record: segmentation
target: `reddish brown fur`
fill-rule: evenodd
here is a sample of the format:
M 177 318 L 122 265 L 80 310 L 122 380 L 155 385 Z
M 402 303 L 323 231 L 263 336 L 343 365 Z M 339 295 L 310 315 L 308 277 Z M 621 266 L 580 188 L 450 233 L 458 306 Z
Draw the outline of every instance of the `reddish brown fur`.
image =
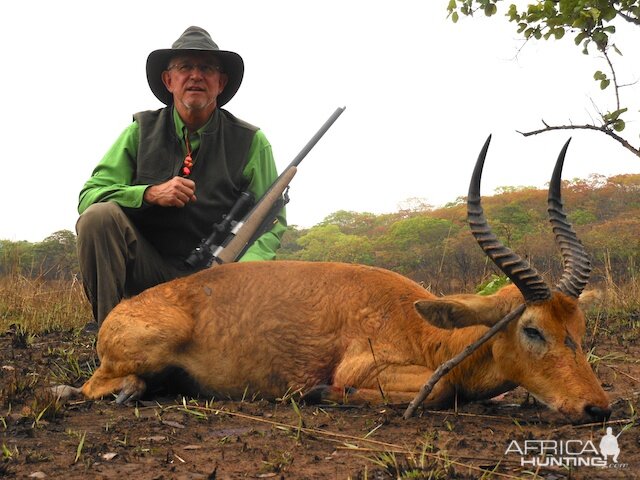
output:
M 320 391 L 330 400 L 340 400 L 344 387 L 356 387 L 349 401 L 381 401 L 401 402 L 409 402 L 435 369 L 481 335 L 487 327 L 473 323 L 492 324 L 523 301 L 518 290 L 508 287 L 489 297 L 466 295 L 437 298 L 412 281 L 390 271 L 358 265 L 282 261 L 227 264 L 155 287 L 119 304 L 102 324 L 98 339 L 99 368 L 81 390 L 87 398 L 97 398 L 116 392 L 127 398 L 138 398 L 145 390 L 145 379 L 171 366 L 184 368 L 206 394 L 237 398 L 250 393 L 272 400 L 292 390 L 307 392 L 320 384 L 332 387 Z M 586 404 L 608 408 L 608 400 L 579 348 L 584 332 L 584 319 L 575 301 L 556 293 L 549 302 L 527 308 L 524 315 L 441 380 L 425 403 L 431 406 L 444 406 L 455 400 L 488 398 L 521 384 L 545 402 L 577 421 L 585 419 Z M 545 351 L 535 351 L 521 337 L 521 326 L 527 324 L 544 330 L 550 345 Z M 435 314 L 431 320 L 447 317 L 450 325 L 467 325 L 449 330 L 432 325 L 421 316 L 439 310 L 456 301 L 456 314 Z M 579 349 L 575 353 L 563 344 L 568 331 Z

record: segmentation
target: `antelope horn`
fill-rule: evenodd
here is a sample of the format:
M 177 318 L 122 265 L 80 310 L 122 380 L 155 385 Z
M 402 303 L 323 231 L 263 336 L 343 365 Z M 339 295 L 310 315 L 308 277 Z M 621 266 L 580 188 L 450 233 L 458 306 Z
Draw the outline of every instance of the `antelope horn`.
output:
M 591 264 L 584 248 L 570 224 L 564 211 L 561 196 L 561 177 L 565 156 L 571 139 L 569 139 L 563 147 L 560 153 L 549 185 L 548 202 L 549 219 L 563 258 L 564 270 L 562 277 L 556 285 L 556 289 L 574 298 L 578 298 L 588 282 L 591 270 Z
M 502 244 L 492 232 L 485 218 L 481 203 L 480 186 L 482 171 L 491 138 L 489 135 L 479 155 L 470 183 L 467 206 L 468 212 L 468 221 L 472 234 L 485 253 L 498 267 L 519 289 L 527 304 L 548 299 L 551 295 L 550 289 L 535 269 L 519 256 Z

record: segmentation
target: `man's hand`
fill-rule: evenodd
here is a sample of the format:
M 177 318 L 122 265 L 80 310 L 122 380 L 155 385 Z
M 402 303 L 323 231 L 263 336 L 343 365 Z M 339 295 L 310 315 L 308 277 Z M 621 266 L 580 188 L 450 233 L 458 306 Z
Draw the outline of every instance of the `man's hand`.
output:
M 195 190 L 195 184 L 192 180 L 177 176 L 164 183 L 148 187 L 145 191 L 144 196 L 144 201 L 150 204 L 166 207 L 183 207 L 190 202 L 196 201 Z

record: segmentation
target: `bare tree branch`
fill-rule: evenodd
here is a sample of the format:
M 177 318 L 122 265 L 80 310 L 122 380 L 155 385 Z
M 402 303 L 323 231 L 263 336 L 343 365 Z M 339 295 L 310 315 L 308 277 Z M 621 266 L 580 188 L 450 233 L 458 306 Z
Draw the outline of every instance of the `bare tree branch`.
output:
M 528 132 L 516 131 L 526 137 L 531 136 L 550 131 L 559 130 L 574 130 L 581 129 L 599 131 L 611 137 L 635 155 L 640 157 L 640 149 L 633 146 L 625 139 L 616 133 L 605 125 L 599 126 L 587 124 L 583 125 L 571 125 L 549 126 L 543 119 L 542 122 L 545 126 L 544 128 Z
M 627 13 L 620 10 L 617 10 L 617 14 L 622 18 L 628 22 L 636 25 L 640 25 L 640 18 L 631 16 Z
M 617 110 L 620 110 L 620 102 L 619 89 L 620 87 L 617 80 L 617 75 L 607 51 L 606 50 L 602 52 L 610 68 L 612 75 L 614 87 L 614 91 L 615 93 Z

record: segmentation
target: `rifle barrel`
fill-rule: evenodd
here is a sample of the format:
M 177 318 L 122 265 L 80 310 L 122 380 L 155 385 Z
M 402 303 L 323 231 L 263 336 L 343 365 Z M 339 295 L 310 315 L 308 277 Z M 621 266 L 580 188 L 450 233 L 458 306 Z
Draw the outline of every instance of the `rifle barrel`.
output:
M 346 107 L 338 107 L 335 111 L 331 116 L 311 139 L 303 148 L 294 159 L 290 164 L 289 167 L 294 166 L 298 166 L 304 158 L 320 139 L 328 130 L 341 114 L 342 114 Z

